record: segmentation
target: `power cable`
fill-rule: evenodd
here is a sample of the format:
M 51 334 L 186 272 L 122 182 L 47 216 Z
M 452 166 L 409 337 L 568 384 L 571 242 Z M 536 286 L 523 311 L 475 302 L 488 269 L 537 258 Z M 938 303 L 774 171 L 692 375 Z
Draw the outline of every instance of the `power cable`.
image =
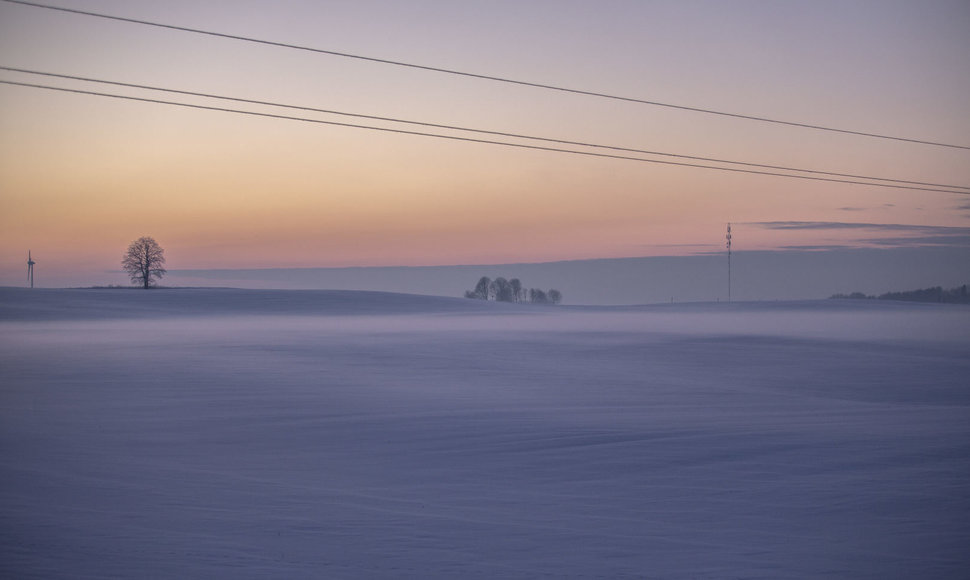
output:
M 336 126 L 371 130 L 468 142 L 497 145 L 518 148 L 642 162 L 741 173 L 773 176 L 807 180 L 873 186 L 897 189 L 916 190 L 965 195 L 970 195 L 970 192 L 952 190 L 889 184 L 790 174 L 680 162 L 650 159 L 620 155 L 525 144 L 390 128 L 322 120 L 317 119 L 194 104 L 68 88 L 4 80 L 0 80 L 1 84 L 104 97 L 205 110 L 225 112 L 254 116 Z
M 970 186 L 964 186 L 850 174 L 729 160 L 598 144 L 561 139 L 532 136 L 506 132 L 479 129 L 378 116 L 353 113 L 303 106 L 291 105 L 258 100 L 225 96 L 220 95 L 99 79 L 24 69 L 0 65 L 0 70 L 110 85 L 237 102 L 367 119 L 491 135 L 626 152 L 736 165 L 850 178 L 871 180 L 943 188 L 970 189 Z
M 155 27 L 265 45 L 304 51 L 434 72 L 549 90 L 687 111 L 788 126 L 859 136 L 942 147 L 970 150 L 970 146 L 953 144 L 831 127 L 800 122 L 780 120 L 771 118 L 661 102 L 527 81 L 391 60 L 268 40 L 155 22 L 20 0 L 0 0 L 9 3 L 63 12 Z

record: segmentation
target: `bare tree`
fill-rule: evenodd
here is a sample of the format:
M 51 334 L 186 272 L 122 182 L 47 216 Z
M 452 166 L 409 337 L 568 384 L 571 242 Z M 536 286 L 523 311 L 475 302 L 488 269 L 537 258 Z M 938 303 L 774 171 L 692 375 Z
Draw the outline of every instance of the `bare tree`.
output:
M 491 280 L 486 276 L 482 276 L 478 282 L 473 292 L 475 298 L 483 300 L 489 300 L 489 289 L 491 284 Z
M 165 262 L 164 251 L 152 237 L 142 237 L 130 244 L 122 262 L 123 269 L 128 273 L 133 284 L 141 284 L 146 290 L 154 284 L 153 278 L 159 279 L 167 272 L 163 266 Z
M 546 294 L 543 290 L 531 288 L 529 291 L 529 298 L 531 303 L 538 304 L 544 304 L 548 303 L 548 298 Z
M 561 292 L 555 289 L 550 289 L 547 294 L 548 301 L 552 304 L 556 305 L 560 303 L 562 299 L 562 295 Z
M 514 278 L 509 281 L 513 295 L 513 302 L 520 302 L 523 290 L 521 282 L 518 278 Z
M 513 289 L 508 280 L 503 277 L 498 277 L 490 284 L 490 289 L 495 301 L 506 302 L 514 302 Z

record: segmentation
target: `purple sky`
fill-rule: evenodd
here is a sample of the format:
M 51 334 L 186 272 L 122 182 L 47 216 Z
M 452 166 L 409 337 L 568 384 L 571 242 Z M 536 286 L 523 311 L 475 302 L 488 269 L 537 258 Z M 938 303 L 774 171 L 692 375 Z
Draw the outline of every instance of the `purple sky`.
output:
M 37 259 L 37 276 L 51 285 L 72 285 L 118 268 L 121 253 L 134 238 L 149 234 L 164 245 L 172 269 L 455 265 L 695 254 L 722 248 L 725 222 L 736 223 L 736 250 L 927 245 L 936 228 L 970 228 L 970 195 L 769 177 L 459 142 L 0 85 L 0 284 L 20 285 L 28 248 Z M 59 6 L 400 61 L 696 107 L 970 146 L 970 68 L 970 5 L 964 2 L 286 2 L 50 0 Z M 970 151 L 829 133 L 510 85 L 118 22 L 0 2 L 0 53 L 5 66 L 380 116 L 705 157 L 961 186 L 970 186 Z M 3 71 L 1 79 L 222 106 L 227 103 Z M 295 111 L 229 104 L 247 110 L 294 115 Z M 966 233 L 946 236 L 948 245 L 966 245 Z M 304 111 L 299 116 L 343 121 L 348 119 Z

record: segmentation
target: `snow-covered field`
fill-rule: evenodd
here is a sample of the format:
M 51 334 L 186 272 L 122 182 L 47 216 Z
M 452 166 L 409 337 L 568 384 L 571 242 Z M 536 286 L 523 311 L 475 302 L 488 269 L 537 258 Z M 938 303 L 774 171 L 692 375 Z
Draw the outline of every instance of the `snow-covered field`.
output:
M 750 579 L 817 578 L 967 578 L 970 573 L 970 307 L 857 301 L 544 308 L 381 293 L 216 290 L 0 290 L 0 578 L 571 578 Z

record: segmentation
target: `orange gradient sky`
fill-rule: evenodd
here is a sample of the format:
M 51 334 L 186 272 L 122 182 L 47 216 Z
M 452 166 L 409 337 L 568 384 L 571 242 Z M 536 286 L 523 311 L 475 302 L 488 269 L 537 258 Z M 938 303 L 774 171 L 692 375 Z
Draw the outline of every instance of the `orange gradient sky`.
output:
M 859 228 L 782 230 L 760 227 L 762 222 L 795 221 L 970 227 L 970 195 L 795 180 L 501 147 L 0 85 L 0 285 L 20 285 L 28 248 L 47 277 L 65 284 L 117 269 L 129 241 L 146 234 L 161 242 L 171 269 L 476 264 L 684 254 L 722 249 L 724 223 L 736 222 L 736 250 L 859 244 L 871 233 Z M 965 2 L 415 2 L 187 1 L 51 0 L 51 4 L 338 51 L 699 107 L 965 145 L 970 134 L 970 6 Z M 970 186 L 970 152 L 793 128 L 509 85 L 111 21 L 0 2 L 0 65 L 373 115 L 725 159 Z M 0 79 L 390 127 L 396 125 L 176 96 L 0 71 Z

